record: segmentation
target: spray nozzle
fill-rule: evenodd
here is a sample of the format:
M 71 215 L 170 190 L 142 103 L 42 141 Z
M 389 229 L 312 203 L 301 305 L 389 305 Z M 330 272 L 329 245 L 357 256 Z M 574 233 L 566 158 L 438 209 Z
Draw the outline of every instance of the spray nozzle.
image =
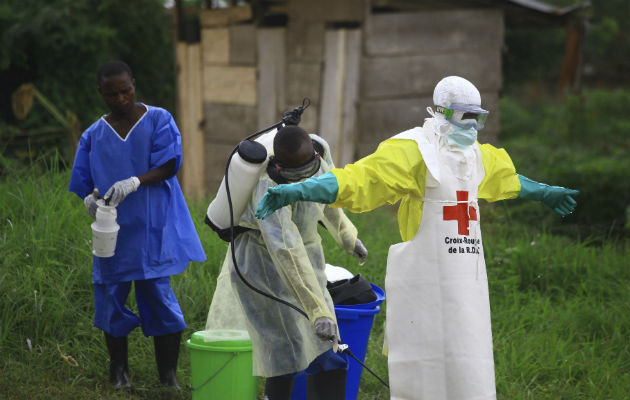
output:
M 282 122 L 286 125 L 298 125 L 301 120 L 301 116 L 303 112 L 311 103 L 309 98 L 304 98 L 301 106 L 299 106 L 290 111 L 286 111 L 283 115 Z

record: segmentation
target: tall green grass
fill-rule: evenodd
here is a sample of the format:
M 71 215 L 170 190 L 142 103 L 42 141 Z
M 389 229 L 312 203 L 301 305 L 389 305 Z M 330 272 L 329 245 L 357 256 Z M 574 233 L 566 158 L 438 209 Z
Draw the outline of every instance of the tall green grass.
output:
M 629 249 L 627 240 L 610 240 L 594 246 L 590 240 L 579 241 L 543 232 L 528 232 L 516 227 L 490 225 L 484 234 L 485 250 L 489 276 L 498 392 L 503 399 L 615 399 L 628 398 L 630 365 L 629 344 L 630 322 L 628 318 L 629 291 Z
M 108 355 L 102 340 L 102 332 L 92 326 L 93 303 L 91 282 L 90 219 L 80 199 L 67 192 L 69 173 L 56 167 L 54 163 L 11 171 L 0 182 L 0 375 L 0 399 L 147 399 L 190 399 L 190 358 L 186 346 L 182 344 L 178 375 L 184 389 L 178 393 L 158 387 L 152 341 L 137 330 L 130 335 L 130 374 L 137 391 L 131 394 L 115 392 L 109 386 L 107 369 Z M 551 234 L 544 227 L 521 223 L 514 216 L 509 205 L 482 205 L 483 233 L 490 286 L 498 395 L 499 399 L 621 399 L 630 396 L 628 384 L 630 370 L 628 305 L 630 298 L 629 243 L 627 238 L 607 238 L 579 239 Z M 206 316 L 226 247 L 202 222 L 207 202 L 188 204 L 208 258 L 205 263 L 191 263 L 187 271 L 171 279 L 189 326 L 183 338 L 204 327 Z M 361 274 L 383 288 L 388 246 L 399 241 L 394 208 L 383 208 L 370 213 L 349 215 L 359 229 L 359 236 L 369 250 L 368 261 L 363 267 L 341 250 L 325 232 L 321 232 L 328 262 Z M 387 379 L 387 360 L 381 353 L 385 307 L 375 317 L 366 359 L 368 366 Z M 364 371 L 359 399 L 389 399 L 389 392 L 374 378 Z M 550 224 L 559 222 L 551 217 Z
M 0 183 L 0 350 L 0 398 L 15 399 L 49 399 L 54 398 L 77 399 L 128 398 L 129 394 L 112 392 L 109 387 L 107 367 L 108 354 L 103 343 L 102 332 L 92 326 L 93 304 L 91 277 L 91 221 L 80 199 L 68 192 L 69 171 L 60 171 L 57 160 L 47 165 L 37 163 L 26 169 L 10 169 Z M 201 223 L 203 212 L 197 209 L 193 214 L 208 257 L 206 264 L 192 263 L 186 272 L 174 278 L 172 282 L 192 331 L 203 327 L 225 245 L 213 237 Z M 139 398 L 190 398 L 188 390 L 178 394 L 165 392 L 154 386 L 157 379 L 152 342 L 136 330 L 130 337 L 130 370 Z M 188 354 L 182 346 L 181 366 L 183 383 L 188 384 Z M 133 293 L 129 298 L 130 307 L 135 308 Z
M 523 222 L 534 221 L 536 227 L 542 219 L 549 230 L 556 233 L 604 236 L 608 234 L 627 237 L 630 232 L 630 113 L 630 91 L 627 87 L 613 90 L 585 90 L 581 93 L 569 96 L 561 102 L 542 98 L 526 99 L 505 96 L 501 98 L 501 143 L 508 151 L 519 173 L 538 181 L 554 185 L 559 185 L 580 190 L 576 211 L 559 223 L 557 219 L 551 224 L 552 216 L 545 207 L 531 206 L 513 207 L 513 214 Z M 578 232 L 574 230 L 576 224 L 580 224 Z

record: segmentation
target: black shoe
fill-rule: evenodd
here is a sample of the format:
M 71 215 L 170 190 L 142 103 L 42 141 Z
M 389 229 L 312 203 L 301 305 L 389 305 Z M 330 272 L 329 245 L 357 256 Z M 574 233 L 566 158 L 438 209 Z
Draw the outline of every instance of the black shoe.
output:
M 181 390 L 177 382 L 176 377 L 177 363 L 181 336 L 181 332 L 171 334 L 154 336 L 155 353 L 160 383 L 166 387 L 171 387 L 177 390 Z
M 127 336 L 117 338 L 105 332 L 105 340 L 110 356 L 110 365 L 109 369 L 110 375 L 110 381 L 115 389 L 131 388 L 131 384 L 128 371 L 128 356 L 127 352 L 128 346 Z

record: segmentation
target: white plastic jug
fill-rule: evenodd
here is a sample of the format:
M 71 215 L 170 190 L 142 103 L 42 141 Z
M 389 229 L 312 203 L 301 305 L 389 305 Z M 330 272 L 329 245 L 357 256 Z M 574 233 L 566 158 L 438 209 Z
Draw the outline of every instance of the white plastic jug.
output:
M 98 206 L 96 213 L 96 221 L 91 225 L 93 237 L 92 243 L 93 247 L 93 254 L 99 257 L 111 257 L 114 255 L 116 246 L 118 232 L 120 228 L 116 221 L 117 215 L 116 207 L 104 205 L 104 201 L 100 200 L 97 202 Z

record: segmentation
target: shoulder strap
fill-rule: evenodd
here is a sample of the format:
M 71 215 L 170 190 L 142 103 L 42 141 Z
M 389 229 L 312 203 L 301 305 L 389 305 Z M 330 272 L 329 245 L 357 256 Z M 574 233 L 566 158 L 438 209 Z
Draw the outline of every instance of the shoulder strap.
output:
M 206 216 L 204 222 L 214 231 L 218 234 L 219 238 L 229 243 L 231 241 L 231 237 L 230 228 L 221 229 L 211 222 L 207 215 Z M 234 239 L 240 234 L 254 229 L 238 225 L 234 227 Z

